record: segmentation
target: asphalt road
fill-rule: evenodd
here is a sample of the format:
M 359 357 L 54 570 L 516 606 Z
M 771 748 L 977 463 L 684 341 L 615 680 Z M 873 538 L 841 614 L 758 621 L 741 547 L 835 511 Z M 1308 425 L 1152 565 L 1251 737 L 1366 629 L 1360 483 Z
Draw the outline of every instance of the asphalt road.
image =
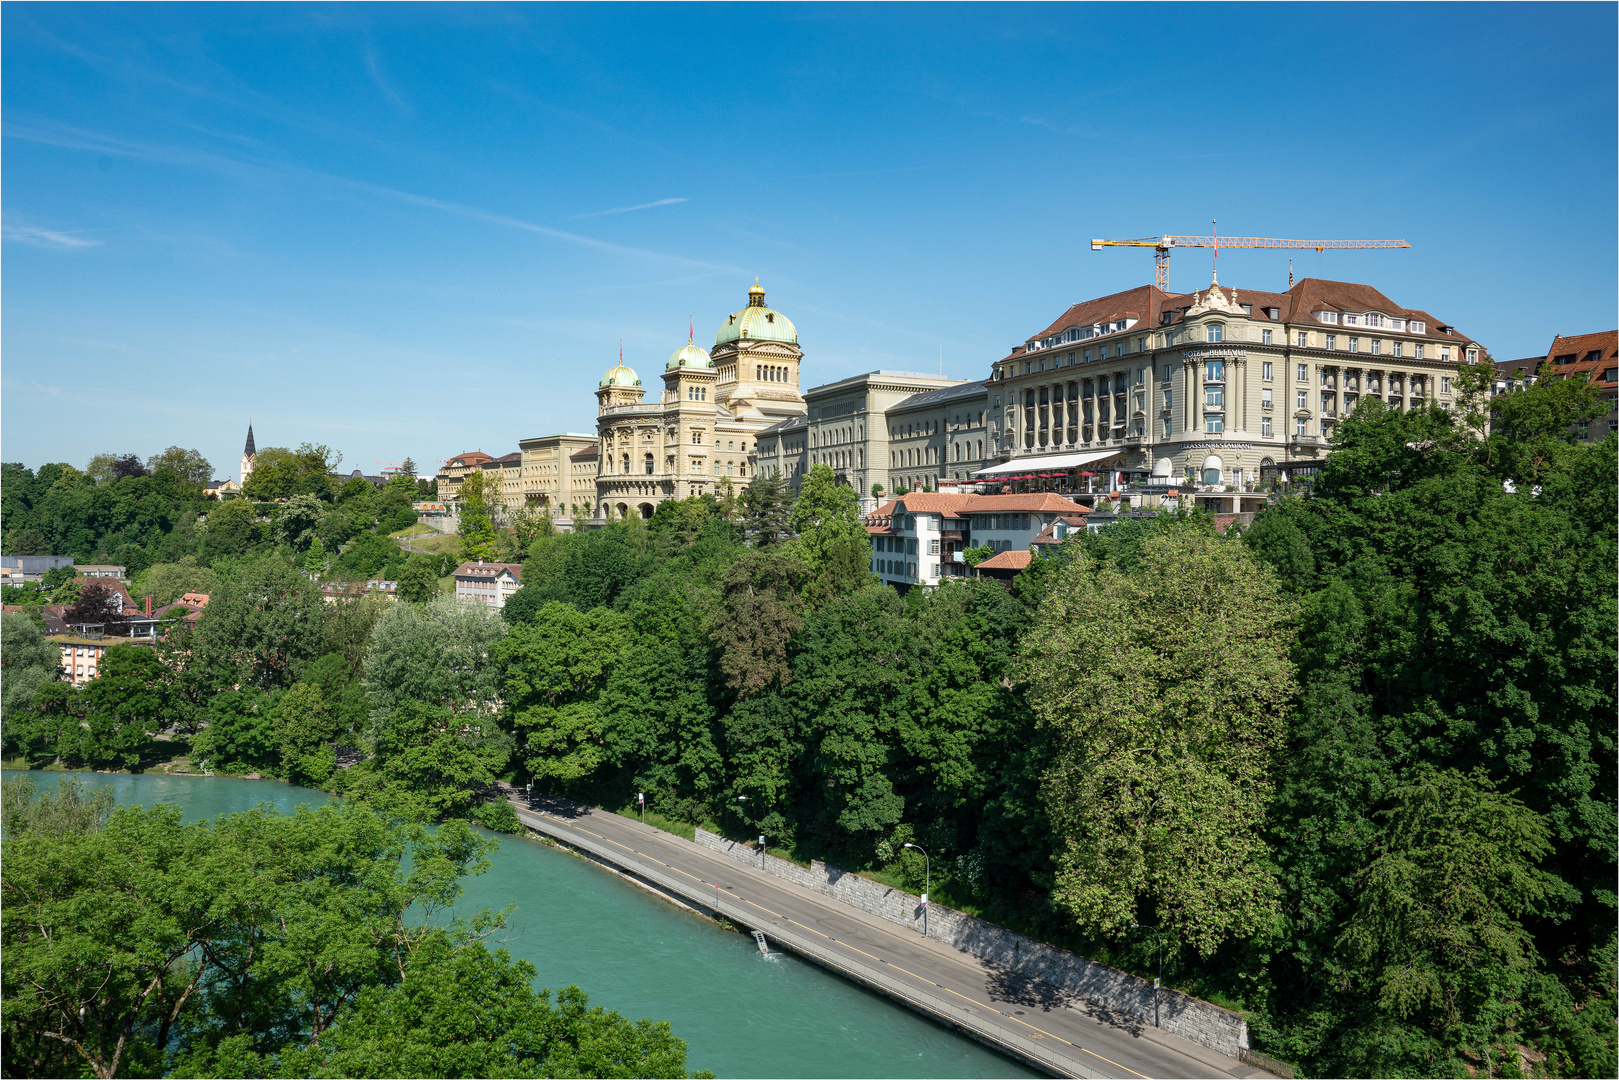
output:
M 613 851 L 615 862 L 632 871 L 638 866 L 687 882 L 692 900 L 711 890 L 757 914 L 752 927 L 769 933 L 774 926 L 809 937 L 852 962 L 878 968 L 925 995 L 970 1009 L 987 1023 L 1002 1025 L 1029 1038 L 1052 1040 L 1079 1063 L 1078 1073 L 1120 1080 L 1169 1077 L 1266 1077 L 1268 1073 L 1128 1017 L 1121 1017 L 1065 996 L 1050 984 L 1008 978 L 1005 972 L 993 971 L 972 956 L 670 834 L 611 813 L 535 796 L 531 807 L 520 791 L 511 798 L 523 819 L 560 839 L 582 838 Z

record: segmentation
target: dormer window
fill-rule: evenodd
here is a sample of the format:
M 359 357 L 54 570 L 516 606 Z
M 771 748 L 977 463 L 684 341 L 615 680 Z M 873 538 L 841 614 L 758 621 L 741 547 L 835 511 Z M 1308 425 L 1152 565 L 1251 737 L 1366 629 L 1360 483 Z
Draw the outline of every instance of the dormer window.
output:
M 1252 316 L 1253 308 L 1252 304 L 1247 303 L 1239 304 L 1245 315 Z
M 1369 327 L 1378 327 L 1382 326 L 1384 321 L 1382 316 L 1377 313 L 1367 313 L 1365 316 L 1365 324 Z
M 1342 320 L 1344 325 L 1360 325 L 1360 315 L 1352 313 L 1343 313 Z
M 1416 320 L 1410 320 L 1407 325 L 1410 332 L 1419 334 L 1426 333 L 1426 325 L 1424 321 Z
M 1272 320 L 1279 320 L 1280 316 L 1280 308 L 1272 306 L 1265 309 L 1266 317 Z
M 1338 312 L 1326 311 L 1318 312 L 1318 318 L 1320 322 L 1328 324 L 1337 324 L 1339 320 Z

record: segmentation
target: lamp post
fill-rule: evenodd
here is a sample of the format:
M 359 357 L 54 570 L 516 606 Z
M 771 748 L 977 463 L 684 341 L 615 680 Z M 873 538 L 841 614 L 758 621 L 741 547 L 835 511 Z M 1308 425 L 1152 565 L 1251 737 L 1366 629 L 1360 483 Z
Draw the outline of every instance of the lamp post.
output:
M 1161 927 L 1147 924 L 1131 924 L 1131 929 L 1154 929 L 1155 935 L 1158 976 L 1154 982 L 1154 1019 L 1155 1027 L 1161 1027 L 1159 1011 L 1159 1005 L 1162 970 Z
M 922 897 L 924 924 L 924 936 L 929 936 L 928 925 L 928 916 L 930 885 L 930 856 L 926 849 L 917 844 L 906 842 L 903 846 L 907 848 L 913 848 L 923 851 L 925 862 L 925 890 Z

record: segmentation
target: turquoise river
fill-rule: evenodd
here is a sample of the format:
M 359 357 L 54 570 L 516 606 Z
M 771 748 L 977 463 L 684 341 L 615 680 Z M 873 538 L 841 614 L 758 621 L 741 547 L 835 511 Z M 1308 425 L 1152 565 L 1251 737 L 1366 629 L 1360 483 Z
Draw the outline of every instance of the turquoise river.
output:
M 689 1046 L 688 1069 L 710 1069 L 722 1077 L 1016 1077 L 1037 1075 L 1016 1063 L 796 958 L 779 954 L 766 961 L 750 938 L 721 929 L 575 857 L 526 838 L 504 837 L 487 873 L 467 880 L 462 911 L 518 905 L 503 946 L 537 967 L 539 988 L 578 983 L 596 1004 L 632 1017 L 668 1020 Z M 6 779 L 26 775 L 43 787 L 72 774 L 95 786 L 111 786 L 119 805 L 179 805 L 189 819 L 207 818 L 267 803 L 282 811 L 328 801 L 326 794 L 273 782 L 220 778 L 7 772 Z

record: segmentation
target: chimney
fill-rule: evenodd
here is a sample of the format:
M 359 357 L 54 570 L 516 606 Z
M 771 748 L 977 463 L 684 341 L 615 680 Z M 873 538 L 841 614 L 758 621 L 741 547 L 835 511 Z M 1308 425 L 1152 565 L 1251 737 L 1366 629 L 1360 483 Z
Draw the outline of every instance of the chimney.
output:
M 148 594 L 145 597 L 145 617 L 150 618 L 152 613 L 152 595 Z

